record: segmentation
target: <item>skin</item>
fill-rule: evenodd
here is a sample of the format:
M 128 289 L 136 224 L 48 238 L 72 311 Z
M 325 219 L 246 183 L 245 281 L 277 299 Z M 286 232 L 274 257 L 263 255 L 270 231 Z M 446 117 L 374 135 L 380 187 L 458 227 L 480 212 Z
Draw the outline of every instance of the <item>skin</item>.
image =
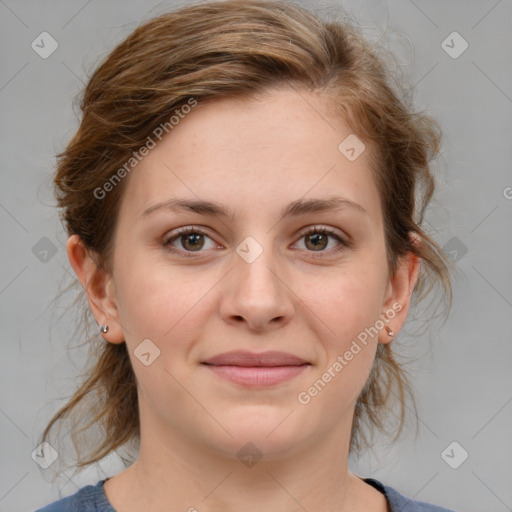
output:
M 418 276 L 419 260 L 411 255 L 401 260 L 394 276 L 389 274 L 379 193 L 369 167 L 369 148 L 352 163 L 337 148 L 351 132 L 341 119 L 333 118 L 326 98 L 316 93 L 278 88 L 256 101 L 227 99 L 198 105 L 129 175 L 120 208 L 111 274 L 98 269 L 76 235 L 70 236 L 67 247 L 69 259 L 88 296 L 90 306 L 99 325 L 108 324 L 107 343 L 127 343 L 138 386 L 141 421 L 141 444 L 139 458 L 132 466 L 105 482 L 106 496 L 118 512 L 145 511 L 297 511 L 302 510 L 387 511 L 385 496 L 348 470 L 348 450 L 355 403 L 369 375 L 378 343 L 389 343 L 393 339 L 383 328 L 306 406 L 298 401 L 297 394 L 310 388 L 362 332 L 398 303 L 403 307 L 387 325 L 397 334 L 405 321 L 412 291 Z M 239 348 L 254 351 L 279 350 L 297 355 L 312 363 L 299 376 L 266 389 L 243 388 L 220 378 L 199 363 L 214 355 Z M 280 219 L 281 209 L 296 199 L 325 198 L 335 193 L 364 207 L 365 213 L 349 207 Z M 145 209 L 176 196 L 219 202 L 234 212 L 231 220 L 188 211 L 171 211 L 163 208 L 144 216 Z M 352 245 L 336 252 L 341 243 L 331 237 L 317 250 L 303 231 L 312 226 L 329 227 Z M 172 245 L 179 253 L 169 252 L 164 243 L 178 228 L 193 225 L 206 232 L 195 252 L 188 236 L 174 239 Z M 160 355 L 147 367 L 133 354 L 138 345 L 148 337 L 160 349 Z M 235 249 L 250 235 L 264 250 L 251 264 L 238 255 Z M 241 463 L 236 454 L 249 441 L 264 455 L 252 468 Z

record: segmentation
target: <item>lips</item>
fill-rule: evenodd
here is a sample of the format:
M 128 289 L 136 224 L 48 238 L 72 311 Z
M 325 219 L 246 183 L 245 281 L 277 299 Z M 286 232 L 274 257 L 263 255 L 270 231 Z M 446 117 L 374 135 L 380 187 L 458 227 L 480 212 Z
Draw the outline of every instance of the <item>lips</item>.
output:
M 283 383 L 301 374 L 311 364 L 300 357 L 287 353 L 272 351 L 260 353 L 254 353 L 246 351 L 234 351 L 217 355 L 201 363 L 204 367 L 212 371 L 216 376 L 241 386 L 252 388 L 262 388 Z
M 233 351 L 216 355 L 203 362 L 203 364 L 221 366 L 263 367 L 292 366 L 298 366 L 310 364 L 305 360 L 292 354 L 274 351 L 269 351 L 261 353 L 254 353 L 247 351 Z

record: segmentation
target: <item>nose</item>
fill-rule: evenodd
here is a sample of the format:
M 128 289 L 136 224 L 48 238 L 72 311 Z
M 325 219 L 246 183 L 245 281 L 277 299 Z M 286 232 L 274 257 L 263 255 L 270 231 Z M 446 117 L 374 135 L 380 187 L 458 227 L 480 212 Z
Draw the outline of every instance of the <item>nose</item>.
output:
M 295 310 L 293 298 L 294 296 L 289 278 L 283 272 L 282 267 L 276 259 L 271 250 L 264 250 L 255 260 L 249 263 L 237 254 L 234 255 L 233 263 L 234 267 L 223 282 L 223 286 L 220 310 L 222 318 L 228 323 L 235 325 L 245 324 L 249 330 L 261 332 L 281 328 L 290 322 Z

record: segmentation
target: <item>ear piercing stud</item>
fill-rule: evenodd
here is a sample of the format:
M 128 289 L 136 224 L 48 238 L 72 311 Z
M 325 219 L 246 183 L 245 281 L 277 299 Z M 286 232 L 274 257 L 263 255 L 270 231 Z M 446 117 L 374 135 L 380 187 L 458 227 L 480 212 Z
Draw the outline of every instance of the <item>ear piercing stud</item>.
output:
M 108 325 L 105 324 L 100 327 L 100 333 L 104 334 L 108 332 L 109 328 Z
M 396 335 L 395 334 L 393 330 L 388 326 L 385 327 L 388 334 L 388 335 L 392 337 Z

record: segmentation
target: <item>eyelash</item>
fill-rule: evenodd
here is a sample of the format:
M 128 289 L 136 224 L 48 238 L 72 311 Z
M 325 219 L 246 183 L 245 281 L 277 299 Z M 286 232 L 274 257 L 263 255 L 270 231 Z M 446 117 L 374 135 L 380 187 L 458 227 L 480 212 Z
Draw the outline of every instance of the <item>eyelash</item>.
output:
M 176 254 L 183 255 L 186 257 L 196 258 L 202 256 L 193 254 L 195 252 L 201 253 L 205 251 L 189 251 L 177 249 L 171 245 L 173 242 L 183 236 L 190 234 L 197 234 L 204 235 L 211 238 L 205 231 L 193 226 L 188 226 L 177 230 L 171 237 L 165 239 L 163 242 L 164 247 L 169 251 Z M 330 236 L 339 242 L 338 247 L 329 251 L 320 251 L 316 255 L 314 251 L 309 251 L 314 258 L 325 258 L 322 253 L 328 252 L 337 253 L 344 251 L 352 245 L 343 239 L 332 229 L 322 226 L 314 226 L 307 231 L 301 234 L 299 239 L 312 234 L 321 234 Z

